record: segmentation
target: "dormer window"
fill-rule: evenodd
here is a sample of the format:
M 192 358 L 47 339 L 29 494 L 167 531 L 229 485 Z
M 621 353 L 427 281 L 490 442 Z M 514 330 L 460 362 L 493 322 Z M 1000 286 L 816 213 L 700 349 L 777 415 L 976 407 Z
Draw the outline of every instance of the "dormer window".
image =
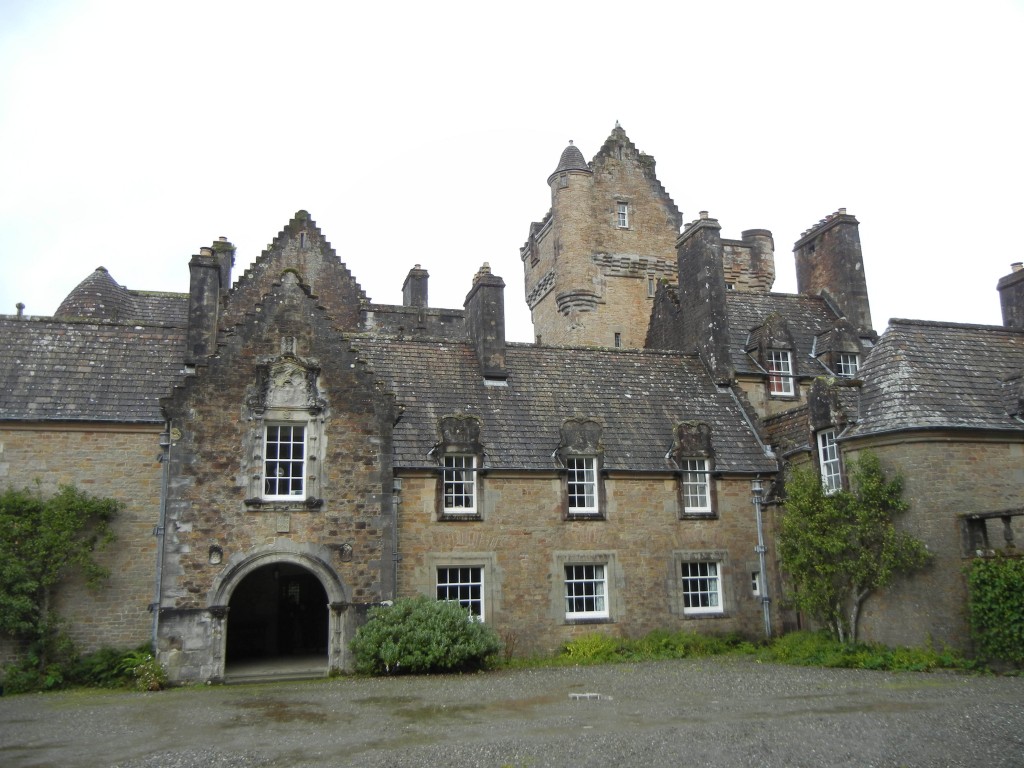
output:
M 835 368 L 835 372 L 839 377 L 846 378 L 855 378 L 859 369 L 859 355 L 855 353 L 844 352 L 836 353 Z
M 573 514 L 582 514 L 595 515 L 599 513 L 598 504 L 597 457 L 571 457 L 566 460 L 568 475 L 567 481 L 568 493 L 568 513 Z
M 625 229 L 629 227 L 629 215 L 628 204 L 624 202 L 618 202 L 616 208 L 616 227 Z
M 443 520 L 479 520 L 483 509 L 480 474 L 483 463 L 483 447 L 480 441 L 481 424 L 477 418 L 470 416 L 449 416 L 439 419 L 438 430 L 440 439 L 430 452 L 439 466 L 435 500 L 437 516 Z
M 477 461 L 475 455 L 455 454 L 444 456 L 443 477 L 443 513 L 448 514 L 476 514 L 476 477 Z
M 769 393 L 773 396 L 792 396 L 794 392 L 794 386 L 791 351 L 787 350 L 772 349 L 765 351 L 765 367 L 769 375 Z
M 681 462 L 682 475 L 681 480 L 681 488 L 684 514 L 710 514 L 712 509 L 708 465 L 707 459 L 700 458 L 698 459 L 686 459 Z

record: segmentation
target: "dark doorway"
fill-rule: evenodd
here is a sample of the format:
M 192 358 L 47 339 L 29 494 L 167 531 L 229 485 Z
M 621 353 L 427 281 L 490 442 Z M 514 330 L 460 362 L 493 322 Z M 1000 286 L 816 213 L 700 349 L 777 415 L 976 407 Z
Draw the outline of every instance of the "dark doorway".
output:
M 328 597 L 320 581 L 313 573 L 297 565 L 282 562 L 262 567 L 245 577 L 235 589 L 230 599 L 226 635 L 226 663 L 285 657 L 326 655 L 328 636 Z

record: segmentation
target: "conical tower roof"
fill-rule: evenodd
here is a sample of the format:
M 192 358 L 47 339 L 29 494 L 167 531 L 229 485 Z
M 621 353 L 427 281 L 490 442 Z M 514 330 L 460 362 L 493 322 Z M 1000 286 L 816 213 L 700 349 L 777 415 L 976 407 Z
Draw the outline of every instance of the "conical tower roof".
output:
M 563 172 L 572 171 L 580 171 L 588 173 L 592 172 L 581 151 L 570 140 L 568 146 L 563 150 L 557 167 L 553 173 L 547 178 L 549 184 L 554 177 Z
M 114 280 L 102 265 L 82 281 L 62 302 L 56 313 L 60 317 L 76 317 L 118 320 L 132 317 L 134 309 L 133 299 L 129 291 Z

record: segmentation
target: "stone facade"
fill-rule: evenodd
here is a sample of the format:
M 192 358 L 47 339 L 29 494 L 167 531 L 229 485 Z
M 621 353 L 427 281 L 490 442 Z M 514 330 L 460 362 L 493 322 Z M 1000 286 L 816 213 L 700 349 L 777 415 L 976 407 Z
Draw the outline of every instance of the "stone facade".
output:
M 598 631 L 614 636 L 635 637 L 659 628 L 714 633 L 736 632 L 755 637 L 763 631 L 762 604 L 752 590 L 752 577 L 760 569 L 755 552 L 757 537 L 748 479 L 726 477 L 715 482 L 716 513 L 703 519 L 680 515 L 678 479 L 672 476 L 610 477 L 604 483 L 607 500 L 606 516 L 597 520 L 564 520 L 560 479 L 554 475 L 490 473 L 480 483 L 485 506 L 479 521 L 437 521 L 436 477 L 419 475 L 403 477 L 401 503 L 399 593 L 435 595 L 438 567 L 475 566 L 483 569 L 485 618 L 523 653 L 552 653 L 577 636 Z M 609 618 L 581 621 L 567 618 L 563 568 L 568 563 L 600 563 L 609 566 Z M 678 573 L 682 562 L 703 558 L 720 564 L 725 610 L 719 614 L 688 614 L 684 609 Z M 771 594 L 778 594 L 777 571 L 771 568 Z
M 1018 539 L 1024 508 L 1024 347 L 1019 270 L 999 282 L 1006 323 L 998 327 L 895 321 L 881 338 L 872 330 L 857 220 L 842 209 L 818 222 L 795 244 L 799 294 L 774 294 L 774 242 L 769 230 L 747 230 L 729 240 L 706 211 L 680 231 L 682 216 L 654 174 L 654 163 L 616 126 L 591 163 L 571 144 L 548 181 L 553 205 L 520 252 L 538 344 L 506 343 L 503 280 L 485 263 L 473 277 L 462 309 L 429 308 L 427 270 L 417 263 L 405 279 L 402 306 L 373 304 L 306 211 L 298 212 L 254 263 L 232 282 L 235 248 L 223 237 L 191 258 L 189 295 L 130 291 L 100 267 L 71 292 L 54 318 L 0 317 L 0 480 L 19 485 L 40 478 L 45 492 L 65 482 L 126 502 L 116 545 L 103 555 L 114 576 L 100 594 L 70 583 L 58 600 L 83 648 L 137 644 L 156 633 L 158 655 L 176 681 L 223 679 L 237 661 L 292 655 L 315 656 L 323 670 L 352 668 L 348 643 L 370 607 L 405 595 L 426 594 L 476 607 L 518 653 L 543 653 L 589 631 L 632 637 L 660 628 L 762 635 L 766 608 L 776 634 L 799 624 L 778 599 L 785 594 L 772 536 L 783 510 L 772 495 L 776 473 L 788 462 L 818 462 L 821 430 L 834 431 L 842 461 L 870 447 L 890 470 L 904 474 L 911 511 L 900 523 L 923 538 L 936 556 L 933 568 L 866 604 L 861 627 L 868 640 L 965 645 L 963 562 Z M 763 569 L 752 490 L 765 485 Z

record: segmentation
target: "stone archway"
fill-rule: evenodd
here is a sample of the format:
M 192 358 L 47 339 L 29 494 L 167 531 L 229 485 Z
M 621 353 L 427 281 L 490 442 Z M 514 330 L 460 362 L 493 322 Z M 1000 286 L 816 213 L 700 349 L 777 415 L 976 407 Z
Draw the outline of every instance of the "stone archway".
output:
M 225 569 L 209 596 L 211 606 L 222 606 L 210 612 L 221 614 L 220 666 L 226 676 L 233 676 L 243 666 L 260 676 L 306 676 L 324 674 L 330 669 L 343 666 L 344 628 L 342 618 L 348 604 L 345 586 L 321 552 L 310 552 L 308 546 L 278 542 L 275 546 L 242 558 Z
M 315 574 L 303 567 L 286 561 L 262 566 L 246 575 L 233 590 L 228 606 L 225 636 L 225 663 L 228 667 L 240 662 L 281 660 L 303 658 L 308 663 L 319 657 L 327 664 L 329 632 L 329 606 L 326 591 Z

